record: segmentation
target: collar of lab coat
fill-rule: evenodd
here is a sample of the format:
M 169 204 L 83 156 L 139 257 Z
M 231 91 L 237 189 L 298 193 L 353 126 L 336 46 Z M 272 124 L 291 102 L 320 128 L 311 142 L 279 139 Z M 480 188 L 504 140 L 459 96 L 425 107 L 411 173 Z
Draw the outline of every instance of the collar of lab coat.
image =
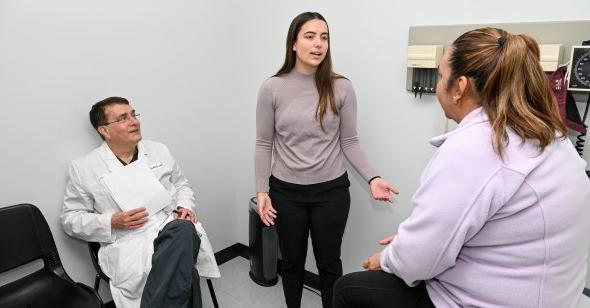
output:
M 106 142 L 103 142 L 101 148 L 100 155 L 110 172 L 113 172 L 125 166 L 119 161 Z M 143 159 L 147 159 L 147 153 L 144 146 L 142 141 L 140 141 L 137 146 L 138 148 L 138 160 Z
M 482 107 L 478 107 L 470 112 L 467 116 L 464 117 L 457 127 L 457 128 L 452 131 L 442 135 L 437 136 L 431 139 L 430 142 L 434 147 L 439 147 L 445 142 L 447 138 L 464 130 L 472 126 L 480 123 L 490 121 L 487 115 Z

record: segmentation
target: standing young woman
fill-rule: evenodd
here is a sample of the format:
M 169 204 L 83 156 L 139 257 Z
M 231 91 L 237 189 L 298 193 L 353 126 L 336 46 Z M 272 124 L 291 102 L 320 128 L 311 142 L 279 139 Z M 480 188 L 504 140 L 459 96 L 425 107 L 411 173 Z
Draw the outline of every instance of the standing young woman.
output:
M 399 193 L 396 189 L 379 177 L 369 164 L 360 146 L 356 129 L 356 97 L 350 81 L 332 71 L 329 43 L 329 33 L 326 21 L 320 13 L 306 12 L 295 17 L 290 26 L 287 38 L 284 64 L 276 74 L 264 82 L 259 92 L 257 108 L 257 124 L 255 160 L 256 184 L 259 216 L 266 225 L 272 225 L 276 220 L 282 259 L 281 274 L 287 307 L 300 307 L 308 239 L 310 231 L 320 279 L 323 308 L 331 308 L 332 288 L 334 283 L 342 274 L 342 264 L 340 258 L 342 238 L 350 206 L 349 183 L 344 162 L 344 156 L 370 186 L 371 193 L 375 199 L 393 202 L 392 193 Z M 274 162 L 271 173 L 271 159 L 274 155 Z

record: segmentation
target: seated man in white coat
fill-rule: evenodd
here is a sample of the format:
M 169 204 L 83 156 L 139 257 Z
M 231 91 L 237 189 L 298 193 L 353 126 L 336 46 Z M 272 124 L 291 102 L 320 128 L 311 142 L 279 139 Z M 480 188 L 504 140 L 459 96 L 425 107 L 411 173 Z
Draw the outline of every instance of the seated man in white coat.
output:
M 114 302 L 118 308 L 151 307 L 201 307 L 201 298 L 199 284 L 199 274 L 208 277 L 219 277 L 219 272 L 207 238 L 196 216 L 193 190 L 166 146 L 160 143 L 142 140 L 138 115 L 126 99 L 118 97 L 110 97 L 95 104 L 90 111 L 90 121 L 103 140 L 103 144 L 84 157 L 74 161 L 69 168 L 69 180 L 66 187 L 61 222 L 66 233 L 82 240 L 102 243 L 98 256 L 100 265 L 106 275 L 110 277 L 110 288 Z M 194 269 L 197 263 L 198 272 Z

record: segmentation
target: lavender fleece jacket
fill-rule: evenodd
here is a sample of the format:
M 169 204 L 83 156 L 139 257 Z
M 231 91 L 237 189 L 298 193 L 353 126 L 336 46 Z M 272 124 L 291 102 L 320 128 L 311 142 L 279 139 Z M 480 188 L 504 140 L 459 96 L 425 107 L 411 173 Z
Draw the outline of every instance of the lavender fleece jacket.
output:
M 435 138 L 430 142 L 439 148 L 421 176 L 419 188 L 413 197 L 413 210 L 410 216 L 400 224 L 397 237 L 381 253 L 381 266 L 384 271 L 397 275 L 411 286 L 425 279 L 428 292 L 436 307 L 574 307 L 582 294 L 587 270 L 587 257 L 590 238 L 590 183 L 584 171 L 586 164 L 579 156 L 568 139 L 557 139 L 540 154 L 532 141 L 523 142 L 511 130 L 503 161 L 492 149 L 492 129 L 483 108 L 478 108 L 470 113 L 453 132 Z

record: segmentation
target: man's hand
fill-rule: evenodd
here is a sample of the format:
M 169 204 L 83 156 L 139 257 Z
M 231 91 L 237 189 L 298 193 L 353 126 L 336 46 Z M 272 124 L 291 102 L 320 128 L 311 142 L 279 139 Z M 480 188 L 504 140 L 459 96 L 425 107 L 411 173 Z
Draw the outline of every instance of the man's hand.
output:
M 190 221 L 194 224 L 198 222 L 198 216 L 191 210 L 180 206 L 179 205 L 175 211 L 176 215 L 176 219 L 182 219 Z
M 111 217 L 111 228 L 116 229 L 125 230 L 136 229 L 142 227 L 148 220 L 148 213 L 144 207 L 140 207 L 126 211 L 122 211 L 114 214 Z
M 399 194 L 399 190 L 398 190 L 381 178 L 374 178 L 370 183 L 370 188 L 372 196 L 376 200 L 387 201 L 393 203 L 394 199 L 392 194 Z
M 381 252 L 378 252 L 369 257 L 368 259 L 363 262 L 362 267 L 367 270 L 375 270 L 373 271 L 379 270 L 381 269 L 380 264 L 380 258 Z
M 272 206 L 271 200 L 267 192 L 258 192 L 257 195 L 257 211 L 263 223 L 267 226 L 274 225 L 274 220 L 277 216 L 277 212 Z

